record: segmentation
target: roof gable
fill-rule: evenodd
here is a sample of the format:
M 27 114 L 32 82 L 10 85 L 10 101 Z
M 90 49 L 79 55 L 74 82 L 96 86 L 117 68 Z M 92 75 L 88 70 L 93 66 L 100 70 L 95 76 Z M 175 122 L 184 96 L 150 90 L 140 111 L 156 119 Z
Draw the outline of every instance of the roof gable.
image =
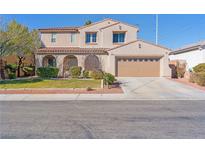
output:
M 111 51 L 115 49 L 123 47 L 134 43 L 139 42 L 139 43 L 142 42 L 150 45 L 164 49 L 169 51 L 170 53 L 171 51 L 171 49 L 158 45 L 157 45 L 153 43 L 142 40 L 134 40 L 136 41 L 132 41 L 118 46 L 107 50 L 107 51 Z
M 113 23 L 113 20 L 109 18 L 96 22 L 92 23 L 91 24 L 80 27 L 79 30 L 90 27 L 94 26 L 98 24 L 100 24 L 104 22 L 107 22 L 112 21 Z M 115 21 L 114 22 L 115 24 Z

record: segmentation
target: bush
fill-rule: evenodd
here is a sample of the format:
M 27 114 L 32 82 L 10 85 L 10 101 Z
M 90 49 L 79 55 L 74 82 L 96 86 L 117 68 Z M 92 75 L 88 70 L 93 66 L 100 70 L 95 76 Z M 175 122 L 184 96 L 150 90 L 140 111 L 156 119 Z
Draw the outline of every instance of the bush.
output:
M 115 82 L 113 81 L 116 81 L 115 77 L 111 74 L 109 73 L 105 73 L 103 77 L 105 85 L 111 85 Z
M 81 72 L 82 68 L 77 66 L 74 66 L 69 69 L 71 70 L 69 70 L 72 78 L 78 78 L 81 74 Z
M 205 86 L 205 72 L 198 72 L 200 73 L 196 73 L 196 78 L 195 82 L 199 85 L 201 86 Z
M 177 68 L 177 77 L 179 78 L 183 78 L 185 73 L 185 70 L 182 68 Z
M 8 75 L 9 79 L 16 79 L 16 74 L 17 73 L 12 72 L 8 73 Z
M 179 78 L 183 78 L 186 71 L 186 63 L 178 61 L 177 61 L 176 65 L 176 69 L 177 77 Z
M 196 65 L 198 66 L 193 67 L 194 72 L 198 73 L 199 72 L 205 72 L 205 63 L 201 63 L 201 64 Z
M 26 76 L 27 75 L 33 75 L 34 73 L 34 67 L 32 66 L 24 66 L 26 67 L 22 67 L 24 68 L 22 69 Z
M 197 78 L 196 74 L 195 73 L 191 73 L 190 76 L 189 81 L 193 83 L 195 83 Z
M 92 71 L 90 74 L 91 78 L 98 80 L 99 79 L 103 79 L 103 72 L 101 71 Z
M 91 91 L 94 90 L 90 87 L 87 87 L 86 90 L 87 91 Z
M 8 72 L 9 75 L 10 72 L 15 73 L 17 69 L 17 65 L 15 64 L 7 64 L 5 67 L 5 68 Z
M 23 67 L 23 71 L 27 73 L 31 73 L 34 69 L 33 67 L 26 66 L 28 67 Z
M 56 78 L 58 75 L 59 69 L 55 67 L 39 67 L 41 68 L 37 68 L 37 75 L 43 78 Z
M 89 78 L 89 71 L 85 70 L 83 72 L 83 78 Z

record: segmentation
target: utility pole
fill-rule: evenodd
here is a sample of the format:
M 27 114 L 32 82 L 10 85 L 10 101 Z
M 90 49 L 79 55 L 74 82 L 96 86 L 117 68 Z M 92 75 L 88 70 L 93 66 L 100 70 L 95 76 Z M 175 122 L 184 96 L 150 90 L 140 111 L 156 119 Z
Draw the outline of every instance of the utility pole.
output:
M 158 14 L 156 14 L 156 45 L 158 45 Z

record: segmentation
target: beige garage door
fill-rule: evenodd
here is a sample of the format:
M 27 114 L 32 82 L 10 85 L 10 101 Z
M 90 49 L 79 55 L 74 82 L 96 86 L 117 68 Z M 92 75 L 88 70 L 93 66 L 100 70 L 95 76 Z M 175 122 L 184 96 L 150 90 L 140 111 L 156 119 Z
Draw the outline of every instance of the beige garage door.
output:
M 117 58 L 117 66 L 116 75 L 120 77 L 159 77 L 160 75 L 160 59 L 158 58 Z

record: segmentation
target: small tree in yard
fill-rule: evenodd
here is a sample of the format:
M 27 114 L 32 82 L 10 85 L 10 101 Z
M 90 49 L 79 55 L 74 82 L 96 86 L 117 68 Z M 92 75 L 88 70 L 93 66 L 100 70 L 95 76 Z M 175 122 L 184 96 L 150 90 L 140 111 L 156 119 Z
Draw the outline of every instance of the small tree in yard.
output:
M 11 54 L 12 49 L 13 45 L 11 41 L 10 42 L 11 38 L 12 37 L 8 36 L 6 26 L 4 26 L 4 25 L 0 23 L 0 79 L 5 79 L 4 69 L 6 69 L 3 66 L 3 57 L 8 55 Z
M 7 32 L 11 39 L 10 41 L 13 45 L 13 51 L 12 53 L 16 55 L 18 59 L 17 74 L 18 77 L 20 77 L 20 71 L 24 60 L 26 55 L 34 55 L 34 54 L 40 46 L 40 39 L 38 33 L 39 32 L 35 30 L 31 32 L 29 32 L 29 30 L 26 26 L 19 24 L 15 21 L 12 21 L 8 26 L 8 32 Z

